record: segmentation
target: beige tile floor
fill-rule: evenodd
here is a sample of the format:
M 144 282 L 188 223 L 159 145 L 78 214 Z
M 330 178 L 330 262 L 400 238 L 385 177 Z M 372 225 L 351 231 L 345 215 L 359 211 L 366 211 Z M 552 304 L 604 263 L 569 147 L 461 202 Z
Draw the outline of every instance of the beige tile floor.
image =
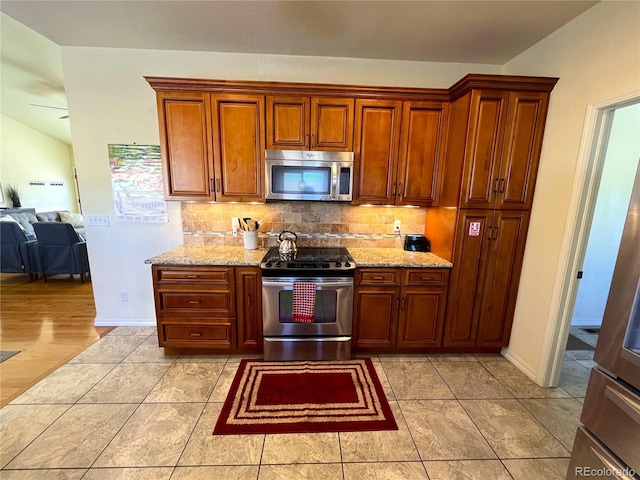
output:
M 199 479 L 384 480 L 544 480 L 564 479 L 588 377 L 588 367 L 567 355 L 560 389 L 541 389 L 501 356 L 493 355 L 463 355 L 373 356 L 373 361 L 399 427 L 396 431 L 312 434 L 215 436 L 211 434 L 241 357 L 223 355 L 209 356 L 163 356 L 153 328 L 118 328 L 0 410 L 0 479 L 5 480 L 45 479 L 50 480 L 195 480 Z

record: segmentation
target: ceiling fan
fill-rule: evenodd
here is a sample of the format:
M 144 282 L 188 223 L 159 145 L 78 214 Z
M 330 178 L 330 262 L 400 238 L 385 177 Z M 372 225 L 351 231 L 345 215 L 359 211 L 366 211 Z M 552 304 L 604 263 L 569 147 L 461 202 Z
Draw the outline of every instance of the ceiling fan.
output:
M 29 104 L 29 105 L 37 107 L 54 109 L 68 111 L 68 108 L 62 107 L 53 106 L 37 104 Z M 60 117 L 58 118 L 61 119 L 68 119 L 69 117 L 69 115 L 67 114 Z

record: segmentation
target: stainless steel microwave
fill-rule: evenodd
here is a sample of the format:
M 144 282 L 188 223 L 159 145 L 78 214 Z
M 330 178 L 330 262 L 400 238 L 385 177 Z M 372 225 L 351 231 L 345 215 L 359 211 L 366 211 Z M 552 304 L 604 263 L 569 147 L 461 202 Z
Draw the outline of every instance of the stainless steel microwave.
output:
M 266 166 L 266 200 L 273 200 L 345 201 L 352 201 L 354 152 L 301 151 L 287 150 L 266 150 L 265 154 Z

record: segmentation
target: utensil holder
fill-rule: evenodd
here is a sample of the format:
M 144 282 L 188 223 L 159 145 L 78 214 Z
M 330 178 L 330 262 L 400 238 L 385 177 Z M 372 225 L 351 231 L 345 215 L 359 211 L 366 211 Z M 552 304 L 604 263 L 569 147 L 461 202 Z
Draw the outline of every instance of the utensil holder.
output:
M 243 235 L 244 245 L 245 249 L 252 250 L 258 248 L 258 231 L 243 231 Z

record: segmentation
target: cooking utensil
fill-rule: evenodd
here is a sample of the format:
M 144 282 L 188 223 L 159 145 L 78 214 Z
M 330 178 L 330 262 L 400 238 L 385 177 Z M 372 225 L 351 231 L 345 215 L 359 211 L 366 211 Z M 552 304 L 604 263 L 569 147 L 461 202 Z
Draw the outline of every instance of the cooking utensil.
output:
M 293 232 L 289 231 L 284 231 L 279 234 L 278 240 L 279 246 L 278 250 L 280 255 L 291 255 L 297 253 L 297 247 L 296 243 L 297 239 L 297 235 Z M 286 234 L 293 235 L 293 239 L 289 236 L 282 237 Z

